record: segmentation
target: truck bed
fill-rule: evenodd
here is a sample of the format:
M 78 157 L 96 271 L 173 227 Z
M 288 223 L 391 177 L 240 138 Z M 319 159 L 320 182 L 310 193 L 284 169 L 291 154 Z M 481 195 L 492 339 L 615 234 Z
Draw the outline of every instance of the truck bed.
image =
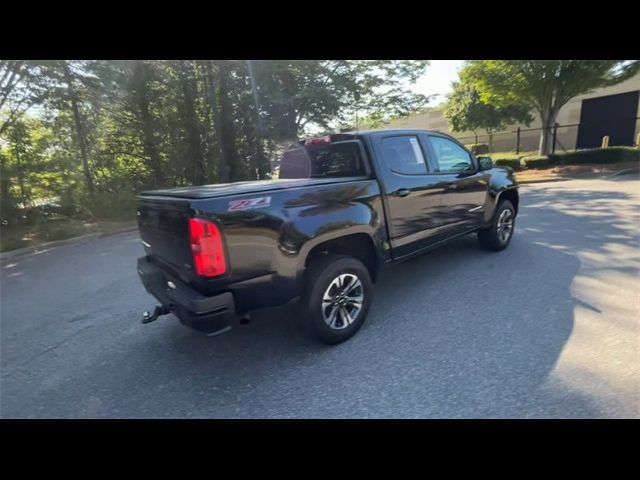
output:
M 298 277 L 303 271 L 306 252 L 314 243 L 345 234 L 347 229 L 369 234 L 382 241 L 386 238 L 379 185 L 377 180 L 359 177 L 324 179 L 285 179 L 202 186 L 150 191 L 139 194 L 138 217 L 140 235 L 148 259 L 184 283 L 205 295 L 215 294 L 232 289 L 243 307 L 250 307 L 256 304 L 277 304 L 299 286 Z M 222 233 L 229 270 L 219 278 L 200 278 L 194 273 L 189 236 L 188 220 L 194 216 L 216 222 Z M 256 285 L 264 285 L 264 297 Z
M 232 195 L 240 195 L 273 191 L 278 190 L 348 182 L 362 180 L 364 177 L 339 177 L 335 178 L 317 178 L 295 179 L 282 179 L 251 181 L 183 187 L 176 188 L 155 190 L 142 192 L 140 195 L 144 197 L 169 197 L 189 199 L 204 199 L 222 197 Z

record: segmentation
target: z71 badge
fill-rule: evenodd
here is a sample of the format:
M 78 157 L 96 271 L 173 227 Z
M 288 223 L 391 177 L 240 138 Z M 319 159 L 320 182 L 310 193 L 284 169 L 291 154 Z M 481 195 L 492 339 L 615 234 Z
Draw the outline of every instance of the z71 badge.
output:
M 229 201 L 228 207 L 228 211 L 238 211 L 249 210 L 258 208 L 262 208 L 270 206 L 271 200 L 271 196 L 263 197 L 249 199 L 237 200 L 233 200 Z

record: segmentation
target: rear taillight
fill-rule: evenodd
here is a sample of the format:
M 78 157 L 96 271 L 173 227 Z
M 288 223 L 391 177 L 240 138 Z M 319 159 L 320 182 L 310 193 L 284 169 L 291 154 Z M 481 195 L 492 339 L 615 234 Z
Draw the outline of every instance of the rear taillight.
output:
M 195 270 L 198 275 L 206 277 L 211 277 L 218 276 L 225 273 L 227 269 L 221 233 L 216 224 L 210 221 L 196 218 L 190 218 L 189 223 L 190 241 Z

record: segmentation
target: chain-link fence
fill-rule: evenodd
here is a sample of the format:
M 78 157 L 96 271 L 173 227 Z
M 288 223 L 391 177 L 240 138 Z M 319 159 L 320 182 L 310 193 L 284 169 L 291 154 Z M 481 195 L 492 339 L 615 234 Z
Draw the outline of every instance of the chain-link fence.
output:
M 583 123 L 570 124 L 564 125 L 556 124 L 548 129 L 549 140 L 552 152 L 559 152 L 572 151 L 584 148 L 596 148 L 602 146 L 603 137 L 608 136 L 608 146 L 627 145 L 627 146 L 636 145 L 640 142 L 640 132 L 638 126 L 638 117 L 634 117 L 633 122 L 634 127 L 631 131 L 631 125 L 628 121 L 622 131 L 616 124 L 610 127 L 606 124 L 590 125 Z M 480 133 L 469 136 L 455 137 L 468 147 L 484 146 L 484 150 L 488 153 L 507 152 L 514 152 L 519 153 L 538 151 L 543 128 L 528 128 L 518 127 L 517 129 L 491 133 Z

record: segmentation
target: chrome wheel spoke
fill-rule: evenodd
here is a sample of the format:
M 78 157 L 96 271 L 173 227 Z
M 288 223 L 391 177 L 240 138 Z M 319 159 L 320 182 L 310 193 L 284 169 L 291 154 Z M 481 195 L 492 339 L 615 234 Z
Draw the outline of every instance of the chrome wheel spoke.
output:
M 344 306 L 340 310 L 341 316 L 343 321 L 347 326 L 351 324 L 354 320 L 348 311 Z
M 336 325 L 336 320 L 338 319 L 339 307 L 335 306 L 331 311 L 328 317 L 326 315 L 325 318 L 330 328 L 337 328 Z
M 360 281 L 357 277 L 353 277 L 354 280 L 353 280 L 345 290 L 344 292 L 347 296 L 348 295 L 353 291 L 358 288 L 362 286 L 362 285 Z
M 342 281 L 341 289 L 341 293 L 344 294 L 348 293 L 353 287 L 358 280 L 357 277 L 348 275 L 344 275 L 340 277 L 344 277 Z
M 364 297 L 361 293 L 360 295 L 354 296 L 348 296 L 347 298 L 347 302 L 348 304 L 356 306 L 361 307 L 362 303 L 363 303 Z
M 512 233 L 513 227 L 513 216 L 511 211 L 505 208 L 500 214 L 497 225 L 497 234 L 499 239 L 502 243 L 506 243 L 510 237 Z

